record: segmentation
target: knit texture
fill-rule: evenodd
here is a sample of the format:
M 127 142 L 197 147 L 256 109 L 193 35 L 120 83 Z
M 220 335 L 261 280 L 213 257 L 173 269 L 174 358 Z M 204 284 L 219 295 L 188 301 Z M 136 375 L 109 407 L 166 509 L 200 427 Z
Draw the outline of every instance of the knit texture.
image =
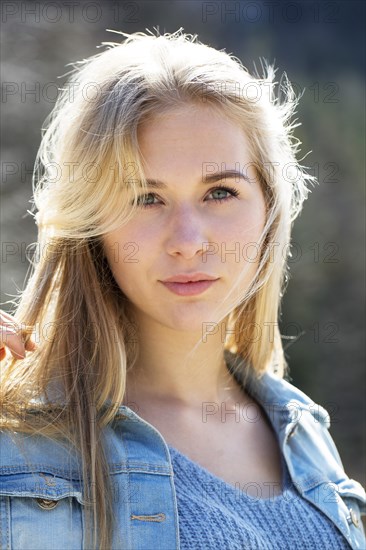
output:
M 339 530 L 323 512 L 301 496 L 292 481 L 285 461 L 282 456 L 283 485 L 281 494 L 274 495 L 269 489 L 266 495 L 258 493 L 258 497 L 250 496 L 243 487 L 230 485 L 168 444 L 172 461 L 177 499 L 181 550 L 329 550 L 350 550 L 351 546 Z

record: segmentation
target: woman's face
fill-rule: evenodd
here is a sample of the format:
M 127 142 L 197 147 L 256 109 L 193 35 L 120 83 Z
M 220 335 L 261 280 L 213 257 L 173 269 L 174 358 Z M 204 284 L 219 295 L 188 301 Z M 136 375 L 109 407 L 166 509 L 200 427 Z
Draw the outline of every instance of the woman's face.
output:
M 265 223 L 265 201 L 250 158 L 247 139 L 240 127 L 207 106 L 199 107 L 187 106 L 146 122 L 139 127 L 138 140 L 143 159 L 144 172 L 147 179 L 163 182 L 161 187 L 149 187 L 148 194 L 142 195 L 137 213 L 128 223 L 104 236 L 105 252 L 113 274 L 120 288 L 130 301 L 138 318 L 144 316 L 172 329 L 186 331 L 202 331 L 203 324 L 219 322 L 229 311 L 225 297 L 246 266 L 247 272 L 239 288 L 230 299 L 230 311 L 238 302 L 253 278 L 259 261 L 259 248 L 249 244 L 257 242 Z M 175 286 L 175 292 L 161 282 L 180 274 L 190 274 L 198 272 L 217 278 L 205 289 L 191 283 Z M 251 180 L 224 176 L 205 184 L 205 177 L 235 169 Z

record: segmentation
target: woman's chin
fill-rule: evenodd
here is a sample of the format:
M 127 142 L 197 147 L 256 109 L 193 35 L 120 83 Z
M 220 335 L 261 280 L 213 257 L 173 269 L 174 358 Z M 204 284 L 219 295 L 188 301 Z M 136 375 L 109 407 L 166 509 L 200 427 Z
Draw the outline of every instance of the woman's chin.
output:
M 200 336 L 210 332 L 215 333 L 219 328 L 219 323 L 223 316 L 223 311 L 217 311 L 218 305 L 207 304 L 205 305 L 202 304 L 198 307 L 191 308 L 187 307 L 171 308 L 171 310 L 165 309 L 164 314 L 163 324 L 170 327 L 171 329 L 186 332 L 198 333 Z

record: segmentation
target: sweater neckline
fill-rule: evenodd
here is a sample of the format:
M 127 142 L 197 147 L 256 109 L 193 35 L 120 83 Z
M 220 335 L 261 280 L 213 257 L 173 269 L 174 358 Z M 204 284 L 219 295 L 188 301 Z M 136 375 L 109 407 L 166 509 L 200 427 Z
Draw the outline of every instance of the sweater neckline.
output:
M 238 492 L 238 488 L 227 482 L 220 477 L 219 477 L 197 462 L 193 460 L 175 447 L 167 443 L 170 452 L 173 456 L 176 455 L 190 467 L 197 471 L 202 475 L 225 488 L 225 495 L 228 491 L 233 494 Z M 282 478 L 281 493 L 276 495 L 270 495 L 269 497 L 263 498 L 249 495 L 245 490 L 241 490 L 240 493 L 242 497 L 252 502 L 256 502 L 267 503 L 276 501 L 280 501 L 285 498 L 287 494 L 291 489 L 291 479 L 284 456 L 281 452 L 281 470 Z

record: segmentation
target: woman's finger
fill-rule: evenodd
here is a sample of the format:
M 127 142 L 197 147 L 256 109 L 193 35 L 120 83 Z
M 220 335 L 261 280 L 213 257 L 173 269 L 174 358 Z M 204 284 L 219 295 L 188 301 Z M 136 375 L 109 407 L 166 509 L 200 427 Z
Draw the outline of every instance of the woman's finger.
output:
M 2 350 L 6 346 L 10 351 L 14 357 L 21 358 L 25 358 L 25 349 L 21 339 L 17 332 L 11 327 L 2 325 L 0 328 L 0 347 Z M 4 350 L 1 354 L 4 355 Z
M 8 313 L 4 310 L 1 309 L 0 312 L 0 317 L 3 316 L 9 319 L 9 320 L 13 320 L 15 323 L 16 321 L 15 317 Z
M 29 326 L 22 327 L 22 325 L 11 315 L 0 309 L 0 360 L 4 359 L 6 355 L 6 346 L 15 358 L 25 358 L 25 351 L 34 351 L 37 347 L 35 342 L 32 340 L 31 336 L 34 332 L 33 327 Z

